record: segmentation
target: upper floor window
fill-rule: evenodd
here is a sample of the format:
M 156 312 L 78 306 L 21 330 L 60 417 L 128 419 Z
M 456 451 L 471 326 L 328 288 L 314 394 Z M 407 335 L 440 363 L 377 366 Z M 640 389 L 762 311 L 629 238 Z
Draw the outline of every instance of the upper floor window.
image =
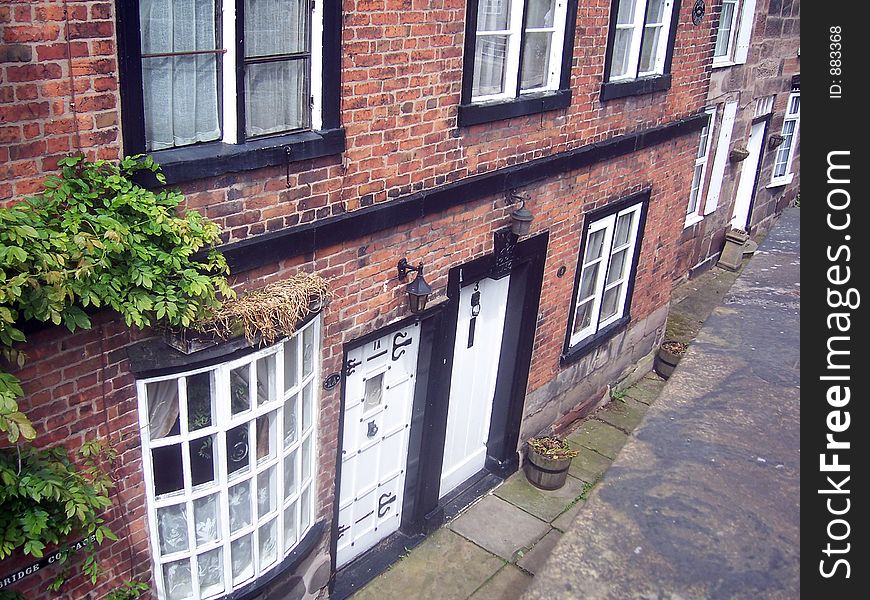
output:
M 715 119 L 715 107 L 706 110 L 707 121 L 701 131 L 698 150 L 696 155 L 685 223 L 686 227 L 698 222 L 703 218 L 703 208 L 701 200 L 710 152 L 710 142 L 712 137 Z
M 644 192 L 640 197 L 636 196 L 592 214 L 588 217 L 582 240 L 571 313 L 566 352 L 570 354 L 586 348 L 597 339 L 605 337 L 610 330 L 627 319 L 643 228 L 648 192 Z
M 723 66 L 745 63 L 747 59 L 755 8 L 756 0 L 723 0 L 720 11 L 714 47 L 713 66 Z
M 338 0 L 122 0 L 118 6 L 125 153 L 131 154 L 145 152 L 164 152 L 157 160 L 165 165 L 181 160 L 210 160 L 212 171 L 233 156 L 265 147 L 293 144 L 295 134 L 338 129 L 338 62 L 340 36 L 323 36 L 326 27 L 337 28 L 340 15 Z M 240 160 L 241 169 L 313 157 L 311 144 L 321 138 L 308 135 L 306 153 L 290 152 Z M 323 153 L 335 153 L 334 143 Z M 203 172 L 204 177 L 219 172 Z
M 311 67 L 320 48 L 319 29 L 312 27 L 313 21 L 320 19 L 315 3 L 307 0 L 233 0 L 139 0 L 143 98 L 144 102 L 145 150 L 152 151 L 217 140 L 233 143 L 256 137 L 319 127 L 319 74 Z
M 778 184 L 782 185 L 790 183 L 793 177 L 791 170 L 791 164 L 795 151 L 800 119 L 800 92 L 793 92 L 789 97 L 781 134 L 784 140 L 777 149 L 774 161 L 772 184 Z
M 610 37 L 606 63 L 603 96 L 607 98 L 666 89 L 671 82 L 663 77 L 669 74 L 679 8 L 679 0 L 612 0 Z M 659 78 L 658 82 L 647 81 L 639 85 L 617 85 L 637 82 L 638 80 Z
M 470 0 L 468 8 L 466 51 L 461 123 L 470 124 L 566 106 L 569 102 L 561 102 L 559 106 L 551 106 L 538 100 L 535 106 L 524 111 L 515 107 L 530 95 L 563 92 L 566 100 L 570 100 L 569 83 L 574 21 L 576 13 L 577 0 Z M 514 107 L 502 110 L 474 110 L 479 105 L 490 105 L 512 103 Z
M 249 585 L 280 564 L 313 526 L 315 503 L 317 383 L 319 317 L 287 341 L 234 361 L 175 375 L 137 381 L 148 516 L 154 563 L 154 580 L 158 598 L 162 600 L 215 598 Z

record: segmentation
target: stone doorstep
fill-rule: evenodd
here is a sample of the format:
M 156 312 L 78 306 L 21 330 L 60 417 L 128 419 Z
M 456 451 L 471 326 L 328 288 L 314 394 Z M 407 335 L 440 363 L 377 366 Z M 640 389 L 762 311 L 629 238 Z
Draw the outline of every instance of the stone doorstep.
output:
M 550 525 L 491 493 L 447 525 L 448 528 L 482 548 L 506 561 L 513 561 L 517 552 L 530 548 L 550 531 Z

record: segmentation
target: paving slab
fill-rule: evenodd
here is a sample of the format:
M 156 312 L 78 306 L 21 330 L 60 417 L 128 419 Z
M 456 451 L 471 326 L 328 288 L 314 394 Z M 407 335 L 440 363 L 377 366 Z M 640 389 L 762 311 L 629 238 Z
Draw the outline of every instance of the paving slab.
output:
M 658 397 L 666 382 L 656 374 L 649 374 L 626 390 L 626 396 L 634 399 L 644 404 L 649 405 L 653 403 Z
M 411 597 L 444 600 L 464 600 L 503 566 L 504 562 L 461 536 L 446 528 L 441 528 L 430 536 L 410 553 L 351 597 L 355 600 L 403 600 Z
M 472 595 L 469 600 L 518 600 L 532 581 L 532 576 L 510 564 L 506 564 L 503 568 Z M 405 598 L 410 598 L 414 596 L 410 594 Z
M 551 522 L 551 525 L 557 529 L 563 532 L 568 530 L 578 513 L 584 508 L 585 500 L 581 499 L 571 506 L 564 512 Z
M 593 483 L 600 479 L 612 462 L 610 458 L 604 456 L 593 450 L 583 447 L 578 448 L 579 454 L 572 461 L 569 470 L 569 475 L 576 477 L 588 483 Z
M 799 209 L 787 209 L 745 268 L 724 300 L 711 314 L 659 398 L 589 498 L 582 513 L 558 542 L 545 568 L 536 575 L 523 600 L 595 600 L 651 598 L 685 598 L 789 600 L 800 597 L 800 276 Z
M 589 419 L 582 424 L 566 438 L 573 447 L 581 446 L 595 451 L 611 459 L 616 457 L 628 438 L 626 433 L 607 423 L 596 419 Z
M 544 521 L 550 522 L 554 519 L 573 503 L 582 493 L 584 484 L 581 480 L 569 475 L 563 487 L 557 490 L 542 490 L 529 483 L 522 470 L 514 474 L 492 493 L 497 496 L 535 516 Z
M 604 408 L 596 413 L 595 418 L 603 421 L 625 432 L 632 432 L 641 422 L 648 409 L 648 405 L 627 396 L 623 398 L 611 400 Z
M 532 549 L 527 552 L 517 561 L 517 565 L 523 569 L 534 575 L 542 568 L 552 552 L 563 533 L 555 529 L 551 529 Z
M 450 529 L 481 547 L 506 560 L 513 560 L 518 550 L 530 548 L 550 530 L 549 524 L 537 518 L 494 495 L 487 495 L 448 525 Z

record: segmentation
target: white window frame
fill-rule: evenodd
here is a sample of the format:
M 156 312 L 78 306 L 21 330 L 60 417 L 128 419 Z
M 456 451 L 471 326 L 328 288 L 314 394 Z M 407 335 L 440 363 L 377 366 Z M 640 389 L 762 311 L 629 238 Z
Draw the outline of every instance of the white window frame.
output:
M 722 0 L 720 11 L 720 19 L 714 44 L 714 65 L 725 63 L 731 63 L 733 59 L 737 35 L 739 28 L 739 18 L 740 0 Z M 729 6 L 731 10 L 730 20 L 727 24 L 728 30 L 727 41 L 723 35 L 723 17 L 726 11 L 726 6 Z M 724 52 L 718 53 L 720 44 L 724 39 L 725 43 Z
M 791 170 L 791 166 L 798 140 L 800 117 L 800 92 L 796 91 L 789 95 L 781 134 L 785 139 L 781 145 L 777 148 L 774 157 L 771 184 L 767 187 L 774 187 L 786 185 L 792 182 L 794 175 Z M 781 165 L 783 171 L 778 175 L 776 175 Z M 791 124 L 791 132 L 787 131 Z
M 475 50 L 470 59 L 472 65 L 468 75 L 474 79 L 474 62 L 476 55 L 477 40 L 481 37 L 508 35 L 505 70 L 504 92 L 492 94 L 473 95 L 473 85 L 471 103 L 480 103 L 510 100 L 529 94 L 559 89 L 565 41 L 565 30 L 569 0 L 554 0 L 555 12 L 552 25 L 548 27 L 527 28 L 523 31 L 524 14 L 528 0 L 502 0 L 511 6 L 506 30 L 478 30 L 474 32 L 475 40 Z M 520 53 L 526 33 L 551 32 L 552 36 L 548 66 L 547 83 L 543 86 L 524 90 L 520 89 L 521 81 Z M 476 8 L 478 9 L 488 0 L 478 0 Z
M 220 40 L 223 47 L 218 49 L 222 54 L 220 72 L 217 76 L 220 82 L 219 99 L 219 120 L 222 136 L 207 143 L 241 144 L 245 141 L 239 139 L 239 104 L 244 100 L 238 97 L 237 81 L 238 71 L 238 61 L 243 59 L 237 55 L 235 40 L 243 35 L 244 24 L 236 22 L 236 0 L 214 0 L 218 8 L 215 25 L 220 34 Z M 322 76 L 323 26 L 323 1 L 307 0 L 310 11 L 310 69 L 308 74 L 309 80 L 310 126 L 305 130 L 319 130 L 322 126 Z M 249 140 L 288 134 L 299 130 L 293 130 L 261 136 L 249 136 Z M 186 148 L 197 144 L 191 143 L 161 149 Z M 145 150 L 151 152 L 160 150 Z
M 279 565 L 298 545 L 315 522 L 319 391 L 320 319 L 318 315 L 292 336 L 272 346 L 232 361 L 166 376 L 143 379 L 136 382 L 139 404 L 140 429 L 148 520 L 157 597 L 161 600 L 169 599 L 164 580 L 164 565 L 186 560 L 191 570 L 192 600 L 201 600 L 223 596 L 250 584 Z M 257 418 L 271 413 L 275 414 L 274 437 L 275 451 L 272 456 L 256 459 L 257 450 L 248 451 L 248 465 L 231 474 L 228 473 L 227 433 L 241 425 L 248 425 L 248 440 L 256 438 Z M 176 379 L 178 386 L 178 419 L 179 433 L 152 440 L 149 430 L 148 384 Z M 211 372 L 213 423 L 192 432 L 188 430 L 186 377 Z M 180 490 L 156 496 L 152 451 L 157 448 L 181 445 L 184 486 Z M 161 555 L 158 509 L 184 505 L 187 517 L 187 550 Z M 198 544 L 193 513 L 193 501 L 217 494 L 219 506 L 219 539 Z M 213 436 L 215 481 L 193 486 L 189 445 Z M 221 548 L 223 589 L 215 589 L 202 596 L 197 583 L 197 561 L 199 556 Z M 251 523 L 230 534 L 229 488 L 245 481 L 251 482 L 250 507 Z M 230 371 L 247 365 L 250 369 L 249 408 L 232 415 L 228 383 Z M 250 535 L 252 549 L 251 575 L 233 583 L 231 555 L 231 542 Z M 274 382 L 276 396 L 258 407 L 256 387 L 258 360 L 275 356 Z M 275 477 L 276 507 L 263 515 L 258 515 L 257 482 L 260 475 L 273 467 Z M 259 559 L 259 531 L 262 526 L 272 524 L 277 528 L 277 547 L 275 561 L 261 567 Z M 296 344 L 296 385 L 284 390 L 284 353 L 289 344 Z M 285 402 L 294 401 L 296 438 L 285 446 L 284 417 Z M 296 490 L 285 498 L 284 477 L 284 461 L 293 457 Z M 285 541 L 284 513 L 292 507 L 296 540 Z M 310 363 L 305 362 L 303 339 L 311 335 Z M 308 406 L 310 423 L 305 427 L 303 405 Z M 306 388 L 310 389 L 310 405 L 302 399 Z M 304 448 L 308 448 L 307 465 L 303 464 Z M 303 371 L 305 363 L 310 365 L 308 374 Z
M 703 220 L 704 214 L 704 205 L 702 201 L 710 153 L 711 142 L 714 134 L 716 117 L 716 107 L 709 107 L 704 110 L 708 117 L 708 123 L 702 128 L 699 138 L 699 145 L 694 165 L 692 182 L 690 187 L 689 198 L 685 220 L 684 227 L 688 227 Z
M 728 4 L 733 5 L 733 9 L 726 52 L 719 55 L 715 54 L 719 39 L 718 29 L 714 44 L 713 68 L 725 67 L 737 64 L 745 64 L 748 57 L 748 50 L 751 39 L 755 13 L 756 0 L 723 0 L 722 5 Z M 723 25 L 720 21 L 719 28 Z M 722 14 L 720 10 L 720 19 Z
M 642 200 L 621 210 L 595 220 L 586 225 L 578 265 L 579 274 L 576 278 L 574 294 L 575 298 L 569 320 L 569 351 L 584 341 L 624 316 L 627 305 L 630 278 L 634 276 L 636 250 L 644 201 Z M 617 220 L 625 215 L 633 215 L 627 243 L 614 247 L 613 242 Z M 617 302 L 617 309 L 615 313 L 600 320 L 601 306 L 606 291 L 621 285 Z M 626 249 L 626 260 L 621 277 L 608 283 L 606 282 L 612 256 Z M 586 261 L 587 248 L 591 235 L 599 231 L 604 231 L 604 238 L 600 257 Z M 580 297 L 584 271 L 595 265 L 599 265 L 591 296 Z M 575 321 L 578 308 L 591 300 L 592 304 L 590 324 L 584 328 L 575 331 Z
M 629 44 L 627 69 L 625 74 L 613 76 L 612 65 L 615 47 L 615 34 L 611 46 L 610 64 L 608 66 L 608 82 L 614 82 L 631 81 L 639 78 L 664 74 L 665 64 L 672 25 L 674 0 L 665 0 L 662 16 L 662 22 L 653 24 L 645 22 L 647 7 L 650 0 L 619 0 L 612 4 L 612 9 L 618 13 L 620 3 L 628 1 L 634 1 L 634 9 L 631 15 L 632 19 L 630 23 L 620 24 L 614 15 L 615 30 L 631 30 L 631 40 Z M 645 30 L 651 28 L 660 28 L 653 68 L 647 71 L 640 71 L 640 63 L 642 44 L 642 40 Z

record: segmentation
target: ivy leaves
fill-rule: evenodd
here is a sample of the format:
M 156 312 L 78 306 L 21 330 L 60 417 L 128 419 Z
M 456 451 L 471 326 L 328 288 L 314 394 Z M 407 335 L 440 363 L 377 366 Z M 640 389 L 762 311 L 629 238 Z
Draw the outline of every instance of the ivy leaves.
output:
M 187 327 L 220 304 L 220 298 L 235 297 L 226 280 L 229 270 L 222 254 L 207 250 L 219 242 L 219 227 L 194 210 L 178 215 L 183 196 L 173 189 L 149 190 L 134 182 L 139 171 L 152 172 L 162 184 L 165 180 L 151 157 L 127 157 L 118 164 L 102 161 L 88 162 L 82 157 L 69 157 L 59 160 L 60 175 L 47 178 L 42 193 L 0 210 L 0 352 L 10 364 L 22 366 L 27 356 L 18 347 L 26 338 L 16 324 L 22 320 L 34 320 L 63 325 L 72 331 L 91 327 L 87 309 L 109 308 L 119 313 L 127 325 L 142 328 L 152 326 Z M 0 372 L 0 428 L 14 444 L 19 438 L 32 439 L 36 433 L 14 403 L 22 395 L 15 379 Z

